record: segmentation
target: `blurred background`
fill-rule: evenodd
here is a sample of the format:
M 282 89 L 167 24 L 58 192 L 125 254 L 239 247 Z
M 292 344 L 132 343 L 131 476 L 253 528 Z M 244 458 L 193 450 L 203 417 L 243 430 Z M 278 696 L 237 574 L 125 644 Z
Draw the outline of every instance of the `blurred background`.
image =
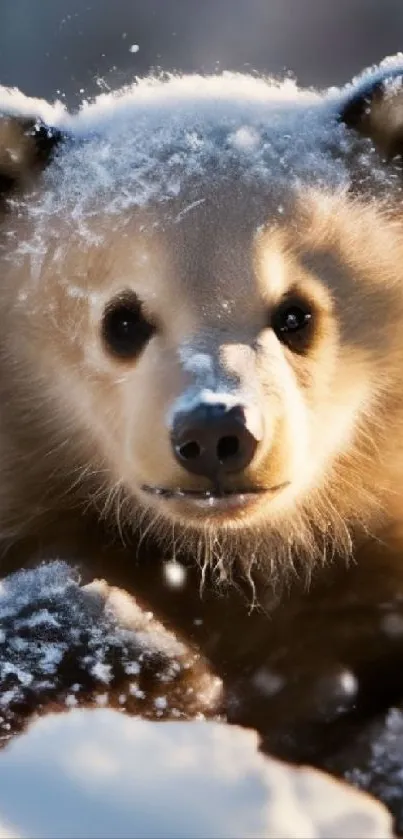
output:
M 0 0 L 0 84 L 19 87 L 28 94 L 53 98 L 63 95 L 71 107 L 84 97 L 92 97 L 106 86 L 117 87 L 151 70 L 208 72 L 225 69 L 283 74 L 289 70 L 305 85 L 325 86 L 345 82 L 362 68 L 403 48 L 403 0 L 244 0 L 92 0 Z

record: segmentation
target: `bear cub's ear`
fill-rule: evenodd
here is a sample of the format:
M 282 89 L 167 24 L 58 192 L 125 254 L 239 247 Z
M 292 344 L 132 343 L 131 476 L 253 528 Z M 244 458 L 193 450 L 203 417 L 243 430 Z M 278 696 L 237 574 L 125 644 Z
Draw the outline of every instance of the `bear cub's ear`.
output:
M 36 172 L 47 165 L 55 148 L 62 138 L 62 134 L 59 130 L 47 127 L 42 121 L 34 118 L 0 115 L 0 200 L 14 189 L 22 186 L 29 181 Z
M 362 79 L 357 85 L 350 88 L 344 101 L 340 116 L 341 120 L 350 128 L 354 129 L 363 136 L 370 138 L 381 155 L 387 159 L 391 159 L 397 156 L 403 156 L 403 60 L 400 67 L 381 66 L 376 72 L 371 73 Z

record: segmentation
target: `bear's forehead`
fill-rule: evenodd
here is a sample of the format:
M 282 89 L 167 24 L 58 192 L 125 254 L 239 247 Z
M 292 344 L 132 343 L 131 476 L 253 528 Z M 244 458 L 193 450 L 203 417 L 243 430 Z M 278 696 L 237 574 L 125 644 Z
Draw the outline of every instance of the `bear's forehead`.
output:
M 62 145 L 34 195 L 29 195 L 25 208 L 32 223 L 28 227 L 39 246 L 54 232 L 57 237 L 61 219 L 76 234 L 91 238 L 97 219 L 107 220 L 104 226 L 118 229 L 123 220 L 133 215 L 152 225 L 181 224 L 189 209 L 210 202 L 222 224 L 229 211 L 234 219 L 248 216 L 256 227 L 283 214 L 285 206 L 309 187 L 332 192 L 350 188 L 352 157 L 361 181 L 388 188 L 386 169 L 375 160 L 372 146 L 347 129 L 338 119 L 340 95 L 302 91 L 289 79 L 281 84 L 238 74 L 226 74 L 216 77 L 183 76 L 165 81 L 145 80 L 116 95 L 102 97 L 64 122 L 70 138 Z
M 201 198 L 205 184 L 236 182 L 262 189 L 271 184 L 283 184 L 291 188 L 300 181 L 335 188 L 347 183 L 348 175 L 341 156 L 333 152 L 348 142 L 344 128 L 323 108 L 298 108 L 297 114 L 289 105 L 277 108 L 262 105 L 244 108 L 224 100 L 196 110 L 182 104 L 173 111 L 144 108 L 138 113 L 133 109 L 89 138 L 72 146 L 59 160 L 59 166 L 50 172 L 55 197 L 63 207 L 64 201 L 85 213 L 91 211 L 95 201 L 103 198 L 107 211 L 116 213 L 129 208 L 163 202 L 193 193 L 193 200 Z
M 136 208 L 180 200 L 188 203 L 203 199 L 206 185 L 238 183 L 257 192 L 270 190 L 275 186 L 289 191 L 300 182 L 336 188 L 346 184 L 349 176 L 342 159 L 350 139 L 343 126 L 338 123 L 333 103 L 317 94 L 301 91 L 291 82 L 275 85 L 261 79 L 237 75 L 220 77 L 182 77 L 169 82 L 141 83 L 116 97 L 102 100 L 73 116 L 68 125 L 72 138 L 59 153 L 55 162 L 46 173 L 35 211 L 43 210 L 44 216 L 63 213 L 73 218 L 86 218 L 93 215 L 96 205 L 113 216 Z

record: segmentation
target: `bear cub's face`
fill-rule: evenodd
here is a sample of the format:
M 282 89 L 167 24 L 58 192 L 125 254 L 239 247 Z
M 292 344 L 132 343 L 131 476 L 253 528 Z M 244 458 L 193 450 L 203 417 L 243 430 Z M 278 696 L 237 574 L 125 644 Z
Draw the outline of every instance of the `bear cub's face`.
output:
M 161 84 L 160 111 L 155 91 L 141 113 L 142 121 L 127 146 L 127 123 L 137 115 L 135 95 L 119 136 L 119 113 L 106 141 L 99 126 L 90 140 L 63 138 L 46 172 L 12 197 L 4 215 L 2 247 L 3 318 L 18 328 L 18 341 L 10 327 L 6 352 L 26 361 L 44 385 L 49 403 L 69 433 L 98 452 L 99 480 L 110 500 L 124 495 L 126 516 L 136 518 L 140 509 L 156 520 L 194 530 L 242 533 L 259 522 L 263 531 L 291 539 L 313 530 L 340 535 L 348 522 L 365 518 L 364 511 L 377 505 L 374 483 L 385 468 L 377 453 L 388 394 L 396 391 L 401 364 L 403 231 L 396 184 L 400 177 L 400 137 L 393 110 L 400 112 L 403 97 L 395 78 L 392 88 L 377 74 L 337 98 L 325 97 L 261 104 L 261 87 L 253 107 L 244 101 L 237 114 L 231 89 L 212 120 L 208 83 L 199 104 L 203 115 L 197 120 L 186 96 L 181 103 L 179 80 Z M 146 161 L 146 149 L 160 129 L 160 140 Z M 174 85 L 175 120 L 166 104 Z M 172 148 L 173 132 L 180 130 L 182 149 Z M 301 146 L 301 123 L 308 135 Z

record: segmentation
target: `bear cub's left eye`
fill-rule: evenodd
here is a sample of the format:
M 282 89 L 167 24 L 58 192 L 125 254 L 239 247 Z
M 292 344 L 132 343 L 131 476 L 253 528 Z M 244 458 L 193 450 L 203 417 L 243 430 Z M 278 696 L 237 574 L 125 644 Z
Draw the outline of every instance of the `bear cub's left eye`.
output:
M 308 302 L 298 298 L 291 298 L 282 301 L 272 313 L 271 322 L 271 327 L 274 331 L 278 339 L 292 351 L 302 353 L 307 351 L 312 340 L 313 335 L 314 321 L 313 312 L 311 307 Z
M 102 325 L 102 334 L 103 342 L 110 354 L 123 360 L 129 360 L 137 358 L 151 338 L 155 331 L 155 326 L 145 316 L 141 302 L 135 294 L 127 293 L 120 296 L 108 303 L 103 314 Z

